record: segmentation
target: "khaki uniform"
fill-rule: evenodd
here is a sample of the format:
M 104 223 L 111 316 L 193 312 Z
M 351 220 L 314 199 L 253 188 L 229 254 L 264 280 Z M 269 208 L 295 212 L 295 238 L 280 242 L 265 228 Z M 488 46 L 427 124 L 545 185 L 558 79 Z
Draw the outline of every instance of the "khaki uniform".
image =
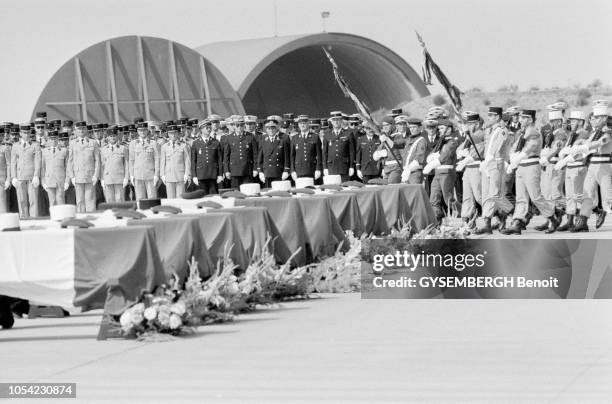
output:
M 482 170 L 482 216 L 486 218 L 492 218 L 497 211 L 506 214 L 512 211 L 513 207 L 511 203 L 505 198 L 502 192 L 505 172 L 505 159 L 508 153 L 508 143 L 506 140 L 507 131 L 498 124 L 485 131 L 485 135 L 484 158 Z
M 66 176 L 69 153 L 67 148 L 63 147 L 57 147 L 49 146 L 42 150 L 42 158 L 41 181 L 48 194 L 49 202 L 49 206 L 59 205 L 65 203 L 65 192 L 64 187 L 66 180 Z
M 102 179 L 104 182 L 104 197 L 107 202 L 121 202 L 125 200 L 124 185 L 129 179 L 129 155 L 128 148 L 121 144 L 117 143 L 113 145 L 109 143 L 101 149 Z
M 157 143 L 150 139 L 141 140 L 141 139 L 131 141 L 129 149 L 129 167 L 130 175 L 134 177 L 135 183 L 135 195 L 137 200 L 144 199 L 157 198 L 157 189 L 154 180 L 154 176 L 159 178 L 159 149 Z
M 20 182 L 16 188 L 19 208 L 19 212 L 22 217 L 38 216 L 38 197 L 36 188 L 32 185 L 32 179 L 37 176 L 40 180 L 41 162 L 41 150 L 40 145 L 36 142 L 25 142 L 21 141 L 13 145 L 11 153 L 11 168 L 12 178 L 15 178 Z
M 11 170 L 10 166 L 11 158 L 11 146 L 2 144 L 0 144 L 0 213 L 4 213 L 8 212 L 8 194 L 6 189 L 5 191 L 5 184 L 8 179 L 9 183 L 11 180 Z
M 584 159 L 577 159 L 573 162 L 569 162 L 566 166 L 565 171 L 565 178 L 564 182 L 565 186 L 566 204 L 566 212 L 570 215 L 576 215 L 581 214 L 587 217 L 591 214 L 591 211 L 585 212 L 580 209 L 583 205 L 584 191 L 584 184 L 586 177 L 588 167 Z M 568 147 L 581 144 L 587 141 L 589 134 L 585 130 L 580 129 L 575 140 L 572 144 L 568 144 Z
M 612 209 L 612 164 L 611 160 L 612 148 L 612 138 L 610 132 L 603 133 L 599 130 L 592 133 L 589 138 L 589 143 L 591 146 L 594 142 L 601 144 L 591 156 L 589 162 L 586 177 L 584 183 L 584 197 L 582 211 L 589 214 L 583 214 L 588 217 L 592 213 L 592 209 L 597 206 L 598 196 L 598 185 L 600 188 L 603 207 L 609 213 Z
M 184 142 L 179 142 L 175 141 L 166 143 L 161 146 L 160 167 L 160 173 L 164 180 L 166 187 L 167 197 L 172 198 L 181 197 L 184 190 L 185 174 L 191 174 L 191 152 L 188 144 Z
M 568 135 L 566 131 L 562 128 L 554 130 L 553 135 L 554 139 L 552 143 L 549 151 L 543 152 L 549 154 L 547 165 L 543 169 L 541 181 L 541 187 L 544 198 L 553 202 L 557 207 L 562 208 L 565 206 L 564 191 L 565 168 L 558 170 L 553 167 L 559 161 L 558 154 L 567 141 Z
M 76 208 L 77 212 L 93 212 L 96 208 L 96 201 L 93 180 L 94 177 L 99 180 L 100 176 L 100 154 L 97 141 L 87 138 L 75 138 L 70 144 L 69 154 L 68 171 L 69 177 L 73 179 L 76 197 Z
M 484 154 L 484 133 L 481 129 L 472 134 L 472 138 L 476 143 L 475 147 L 470 141 L 463 142 L 457 149 L 458 154 L 465 151 L 468 155 L 462 164 L 465 167 L 463 171 L 462 182 L 463 193 L 462 194 L 461 218 L 470 218 L 473 214 L 477 204 L 482 206 L 482 177 L 480 169 L 481 158 Z

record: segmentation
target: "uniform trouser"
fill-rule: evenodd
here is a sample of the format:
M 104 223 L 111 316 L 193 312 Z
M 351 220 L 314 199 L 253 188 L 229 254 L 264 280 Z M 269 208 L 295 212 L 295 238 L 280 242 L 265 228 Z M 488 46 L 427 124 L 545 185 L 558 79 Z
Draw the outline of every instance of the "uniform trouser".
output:
M 505 169 L 504 168 L 504 162 L 501 160 L 490 161 L 482 174 L 482 216 L 486 218 L 492 218 L 497 211 L 506 214 L 512 211 L 513 207 L 511 203 L 502 195 L 502 187 Z M 539 188 L 539 177 L 538 179 L 538 190 Z
M 166 190 L 167 198 L 171 199 L 174 198 L 180 198 L 182 195 L 184 191 L 184 182 L 167 182 L 165 183 L 166 187 Z
M 216 180 L 217 179 L 198 179 L 198 185 L 199 189 L 202 189 L 207 195 L 210 194 L 218 194 L 218 184 Z
M 586 216 L 590 216 L 591 212 L 590 211 L 585 215 L 585 213 L 580 207 L 584 206 L 583 202 L 584 194 L 584 184 L 587 172 L 587 166 L 578 166 L 574 167 L 568 166 L 565 170 L 565 179 L 566 207 L 566 211 L 568 214 L 575 215 L 579 213 Z
M 424 175 L 424 184 L 425 190 L 428 196 L 432 195 L 431 194 L 431 188 L 434 176 L 433 174 L 427 174 L 429 175 Z
M 90 182 L 86 183 L 79 183 L 75 184 L 76 202 L 76 211 L 80 213 L 87 212 L 92 212 L 96 210 L 95 192 L 94 185 Z
M 153 181 L 154 180 L 141 180 L 135 179 L 135 194 L 136 200 L 147 199 L 152 199 L 157 198 L 157 189 Z
M 104 196 L 107 203 L 122 202 L 125 200 L 125 193 L 124 188 L 122 184 L 105 184 L 104 189 Z
M 422 169 L 416 169 L 416 170 L 410 172 L 407 182 L 409 184 L 422 184 L 423 182 L 423 174 Z
M 46 191 L 48 196 L 49 204 L 50 208 L 52 206 L 65 204 L 65 195 L 64 184 L 55 184 L 55 186 L 51 188 L 52 187 L 47 187 Z
M 502 192 L 504 196 L 510 203 L 514 207 L 516 199 L 515 182 L 515 169 L 510 173 L 506 172 L 504 167 L 503 171 Z
M 248 176 L 232 176 L 231 179 L 231 188 L 238 188 L 243 184 L 252 182 L 252 177 Z
M 541 179 L 541 188 L 544 198 L 553 202 L 556 207 L 563 208 L 565 204 L 563 188 L 564 187 L 565 169 L 559 170 L 555 170 L 552 165 L 548 165 L 543 169 Z
M 584 184 L 584 196 L 583 205 L 581 210 L 589 213 L 585 216 L 589 216 L 592 212 L 592 209 L 598 205 L 598 185 L 600 188 L 603 209 L 610 212 L 612 208 L 612 163 L 595 163 L 591 162 L 588 168 Z
M 538 209 L 541 215 L 548 218 L 554 214 L 554 204 L 543 197 L 540 186 L 541 174 L 541 168 L 539 164 L 535 164 L 527 166 L 519 166 L 516 171 L 516 204 L 513 219 L 519 219 L 524 221 L 529 208 L 530 199 Z
M 454 188 L 455 190 L 455 194 L 458 207 L 460 211 L 463 199 L 463 177 L 464 173 L 462 172 L 456 172 L 455 184 Z
M 22 217 L 33 217 L 38 216 L 38 196 L 36 192 L 36 188 L 32 185 L 32 181 L 24 180 L 20 180 L 18 186 L 16 187 L 18 203 L 19 207 L 19 212 Z
M 456 173 L 454 169 L 447 171 L 436 171 L 431 186 L 430 200 L 437 218 L 440 219 L 445 216 L 445 210 L 443 204 L 445 204 L 447 208 L 454 207 L 455 198 L 454 195 L 454 188 Z
M 401 181 L 402 168 L 397 164 L 392 164 L 388 165 L 385 165 L 383 169 L 388 182 L 389 183 L 391 184 L 400 183 Z
M 463 189 L 461 211 L 461 217 L 465 218 L 469 218 L 473 213 L 477 203 L 482 205 L 482 195 L 481 191 L 482 187 L 481 173 L 478 167 L 466 167 L 462 177 Z
M 6 213 L 8 212 L 9 204 L 9 195 L 8 190 L 9 189 L 5 190 L 4 185 L 4 181 L 0 181 L 0 213 Z

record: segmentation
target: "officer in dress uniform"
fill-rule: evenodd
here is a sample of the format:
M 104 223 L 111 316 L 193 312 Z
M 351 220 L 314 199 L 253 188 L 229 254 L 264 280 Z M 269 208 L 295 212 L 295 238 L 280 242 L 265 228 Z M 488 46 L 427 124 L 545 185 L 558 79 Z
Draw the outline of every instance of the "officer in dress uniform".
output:
M 101 148 L 102 178 L 102 185 L 104 192 L 105 200 L 110 203 L 115 202 L 123 202 L 125 199 L 125 192 L 124 188 L 128 186 L 129 180 L 129 147 L 118 142 L 118 133 L 116 127 L 109 131 L 106 144 Z
M 191 150 L 191 174 L 194 184 L 204 191 L 207 194 L 213 194 L 218 193 L 218 184 L 223 181 L 222 152 L 221 146 L 219 141 L 212 136 L 213 125 L 207 118 L 199 123 L 199 128 L 202 135 L 194 141 Z
M 283 135 L 279 133 L 279 121 L 276 116 L 269 116 L 264 126 L 266 133 L 259 146 L 257 163 L 257 168 L 260 180 L 265 183 L 267 187 L 270 187 L 272 181 L 285 180 L 289 179 L 289 174 L 291 161 L 290 152 L 290 141 L 288 135 Z
M 245 183 L 251 183 L 258 175 L 255 165 L 255 161 L 257 157 L 258 143 L 254 134 L 245 130 L 245 119 L 241 116 L 237 115 L 232 118 L 233 127 L 235 129 L 233 134 L 226 136 L 223 145 L 223 168 L 226 178 L 231 180 L 230 184 L 231 188 L 238 188 Z
M 309 117 L 306 115 L 299 115 L 296 120 L 297 121 L 299 133 L 291 138 L 291 151 L 290 155 L 291 163 L 291 175 L 294 181 L 300 177 L 309 177 L 315 180 L 321 178 L 322 168 L 322 146 L 318 135 L 311 131 L 309 125 Z
M 191 176 L 191 154 L 190 149 L 187 143 L 177 140 L 178 130 L 173 126 L 168 129 L 168 142 L 161 146 L 160 170 L 162 181 L 166 186 L 167 198 L 174 198 L 181 197 L 185 188 L 184 184 L 190 180 Z
M 365 134 L 357 139 L 356 156 L 356 161 L 355 163 L 358 177 L 366 184 L 373 178 L 380 178 L 380 174 L 381 170 L 378 162 L 374 160 L 373 155 L 379 148 L 381 143 L 378 135 L 374 134 L 374 130 L 369 122 L 365 122 L 363 126 Z
M 7 213 L 9 210 L 9 204 L 8 191 L 11 185 L 11 149 L 12 143 L 10 140 L 10 134 L 6 130 L 6 126 L 4 123 L 0 128 L 0 135 L 1 139 L 0 144 L 0 213 Z
M 342 127 L 343 123 L 343 115 L 339 110 L 331 112 L 329 120 L 332 125 L 331 131 L 326 135 L 322 146 L 323 168 L 324 175 L 340 175 L 342 182 L 348 181 L 350 177 L 354 174 L 355 146 L 355 142 L 350 130 Z
M 77 212 L 91 212 L 96 209 L 95 190 L 94 188 L 100 177 L 100 154 L 98 144 L 87 136 L 88 132 L 87 126 L 84 121 L 79 121 L 74 124 L 77 137 L 71 141 L 69 150 L 68 175 L 71 178 L 75 188 Z
M 130 173 L 131 181 L 135 187 L 135 192 L 136 200 L 157 198 L 157 183 L 159 179 L 159 150 L 155 141 L 150 139 L 149 132 L 147 124 L 140 121 L 137 125 L 138 139 L 131 142 L 129 150 Z
M 40 184 L 41 156 L 41 150 L 40 146 L 35 140 L 35 135 L 31 137 L 30 128 L 30 124 L 23 124 L 19 126 L 20 131 L 21 141 L 13 145 L 11 152 L 11 167 L 12 183 L 17 191 L 17 197 L 20 215 L 23 217 L 38 216 L 38 203 L 36 190 Z
M 42 161 L 41 170 L 42 184 L 44 189 L 47 193 L 49 201 L 49 206 L 65 204 L 65 191 L 68 187 L 68 183 L 66 180 L 66 175 L 69 155 L 68 148 L 61 146 L 59 142 L 59 135 L 57 131 L 53 130 L 48 133 L 48 139 L 47 146 L 42 151 Z M 66 134 L 61 135 L 66 136 Z
M 516 169 L 516 203 L 511 227 L 501 230 L 502 234 L 521 234 L 525 222 L 530 199 L 543 216 L 549 219 L 549 227 L 545 233 L 551 233 L 557 230 L 560 223 L 560 213 L 555 208 L 553 203 L 545 199 L 542 195 L 540 185 L 541 170 L 540 165 L 540 154 L 542 147 L 542 136 L 535 126 L 536 110 L 523 110 L 521 114 L 521 120 L 522 131 L 518 139 L 519 144 L 515 151 L 509 156 L 510 164 L 507 171 Z

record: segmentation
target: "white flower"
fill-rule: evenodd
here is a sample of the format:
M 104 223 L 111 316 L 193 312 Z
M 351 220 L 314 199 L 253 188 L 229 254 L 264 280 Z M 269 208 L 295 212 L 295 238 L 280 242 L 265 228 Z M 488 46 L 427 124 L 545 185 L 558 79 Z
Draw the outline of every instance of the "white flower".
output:
M 181 301 L 175 303 L 170 307 L 171 312 L 177 314 L 179 317 L 184 315 L 186 311 L 186 309 L 185 304 Z
M 160 310 L 159 314 L 158 315 L 158 320 L 161 326 L 165 328 L 168 328 L 170 324 L 170 315 L 168 312 L 162 311 Z
M 138 313 L 143 314 L 145 309 L 145 307 L 144 303 L 138 303 L 131 308 L 131 311 L 134 313 Z
M 125 332 L 129 332 L 132 327 L 132 317 L 130 311 L 128 310 L 123 313 L 120 318 L 120 323 L 122 328 Z
M 145 318 L 150 321 L 154 320 L 156 318 L 157 314 L 157 310 L 155 306 L 151 306 L 151 307 L 146 308 L 144 312 L 144 318 Z
M 182 321 L 180 317 L 176 314 L 172 314 L 169 319 L 169 328 L 175 330 L 182 326 Z
M 144 319 L 144 313 L 139 311 L 136 311 L 131 313 L 131 320 L 133 325 L 138 325 L 142 323 Z

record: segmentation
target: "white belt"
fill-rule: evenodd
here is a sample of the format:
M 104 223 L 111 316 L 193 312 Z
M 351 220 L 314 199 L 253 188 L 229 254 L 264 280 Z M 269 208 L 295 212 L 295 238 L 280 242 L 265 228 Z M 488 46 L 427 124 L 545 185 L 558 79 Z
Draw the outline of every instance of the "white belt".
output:
M 551 157 L 549 161 L 552 162 L 558 162 L 559 160 L 559 158 L 557 157 Z
M 612 162 L 612 161 L 610 157 L 606 156 L 607 157 L 593 157 L 591 158 L 591 162 Z
M 586 167 L 585 163 L 583 162 L 574 162 L 572 163 L 568 163 L 567 166 L 568 167 L 572 168 L 577 167 Z
M 453 165 L 441 165 L 437 167 L 436 166 L 436 170 L 441 169 L 453 169 L 456 167 Z
M 479 168 L 481 163 L 479 160 L 478 162 L 470 163 L 465 166 L 467 168 Z
M 390 160 L 386 161 L 384 165 L 386 166 L 397 165 L 398 165 L 397 161 L 393 160 Z
M 534 158 L 527 158 L 520 161 L 519 164 L 525 164 L 535 162 L 539 162 L 540 159 L 536 157 L 532 157 Z

